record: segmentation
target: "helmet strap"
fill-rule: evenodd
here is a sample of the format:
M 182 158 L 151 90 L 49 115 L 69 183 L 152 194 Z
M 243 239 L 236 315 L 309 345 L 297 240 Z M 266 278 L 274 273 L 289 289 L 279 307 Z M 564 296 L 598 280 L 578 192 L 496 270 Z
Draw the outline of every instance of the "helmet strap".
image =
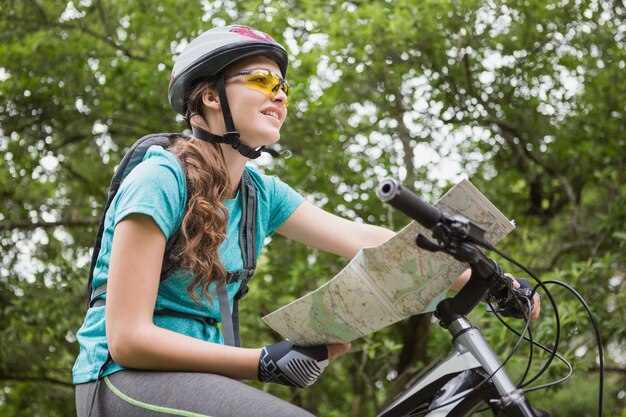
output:
M 224 73 L 221 73 L 217 80 L 217 88 L 224 120 L 226 131 L 227 133 L 236 132 L 230 109 L 228 102 L 225 87 Z
M 191 118 L 192 118 L 194 114 L 187 108 L 184 116 L 183 117 L 183 118 L 188 129 L 192 129 Z
M 225 90 L 224 76 L 222 73 L 217 80 L 217 88 L 225 124 L 226 132 L 223 136 L 216 135 L 196 126 L 191 126 L 193 136 L 201 140 L 212 143 L 224 143 L 230 145 L 246 158 L 255 159 L 259 157 L 262 152 L 266 152 L 275 157 L 280 157 L 283 153 L 279 153 L 271 149 L 267 149 L 263 146 L 256 149 L 250 147 L 244 144 L 240 141 L 240 134 L 235 129 Z M 186 120 L 190 124 L 191 115 L 187 115 Z
M 217 89 L 220 100 L 221 109 L 223 115 L 226 132 L 222 137 L 208 133 L 213 138 L 220 138 L 220 140 L 212 140 L 216 142 L 229 144 L 246 158 L 255 159 L 259 157 L 264 147 L 258 149 L 254 149 L 244 144 L 240 140 L 240 134 L 235 128 L 227 98 L 225 87 L 224 75 L 222 72 L 217 79 Z M 204 139 L 196 135 L 195 130 L 193 135 L 200 139 Z

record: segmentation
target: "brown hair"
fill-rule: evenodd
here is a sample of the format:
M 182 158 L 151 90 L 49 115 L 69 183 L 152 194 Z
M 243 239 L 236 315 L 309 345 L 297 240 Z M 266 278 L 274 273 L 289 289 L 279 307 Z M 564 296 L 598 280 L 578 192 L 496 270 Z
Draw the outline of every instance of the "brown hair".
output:
M 215 143 L 208 143 L 196 138 L 178 138 L 169 149 L 180 159 L 185 170 L 187 185 L 187 204 L 181 227 L 182 244 L 174 250 L 180 261 L 179 266 L 191 272 L 194 277 L 188 288 L 188 293 L 196 302 L 200 302 L 195 292 L 196 287 L 200 287 L 205 298 L 211 300 L 209 287 L 214 281 L 223 286 L 226 272 L 219 258 L 219 247 L 226 237 L 226 227 L 228 220 L 228 212 L 224 205 L 230 189 L 230 181 L 223 153 L 219 145 Z M 207 128 L 202 112 L 202 97 L 205 91 L 213 88 L 213 82 L 203 81 L 191 89 L 188 102 L 191 113 L 190 122 L 203 128 Z

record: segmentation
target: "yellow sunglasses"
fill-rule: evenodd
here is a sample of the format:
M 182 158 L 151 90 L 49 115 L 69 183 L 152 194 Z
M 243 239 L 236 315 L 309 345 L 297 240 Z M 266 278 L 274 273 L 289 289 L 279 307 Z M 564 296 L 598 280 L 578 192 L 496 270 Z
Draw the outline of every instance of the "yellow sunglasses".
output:
M 267 94 L 271 99 L 277 94 L 280 88 L 286 95 L 287 99 L 285 103 L 285 108 L 289 105 L 291 97 L 291 89 L 288 81 L 284 79 L 279 75 L 265 69 L 253 69 L 249 70 L 243 70 L 230 75 L 223 80 L 227 80 L 239 76 L 243 77 L 247 87 Z

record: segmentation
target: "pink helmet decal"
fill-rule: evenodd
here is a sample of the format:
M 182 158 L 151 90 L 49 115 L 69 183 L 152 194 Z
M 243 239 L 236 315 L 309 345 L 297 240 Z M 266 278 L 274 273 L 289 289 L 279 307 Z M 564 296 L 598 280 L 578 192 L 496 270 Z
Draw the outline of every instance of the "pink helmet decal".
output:
M 262 40 L 273 42 L 276 42 L 272 37 L 265 33 L 252 28 L 247 26 L 233 26 L 230 31 L 253 39 Z

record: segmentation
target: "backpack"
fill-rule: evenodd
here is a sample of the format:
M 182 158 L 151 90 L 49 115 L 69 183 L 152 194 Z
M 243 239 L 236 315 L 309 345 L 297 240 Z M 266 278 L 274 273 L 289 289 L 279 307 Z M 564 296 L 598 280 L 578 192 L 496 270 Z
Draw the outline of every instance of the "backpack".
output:
M 255 189 L 248 172 L 244 170 L 240 188 L 243 204 L 239 238 L 244 267 L 242 270 L 228 273 L 225 284 L 242 281 L 235 298 L 232 316 L 230 312 L 230 305 L 226 285 L 221 285 L 218 291 L 218 298 L 224 338 L 226 344 L 234 346 L 240 346 L 238 311 L 238 300 L 248 293 L 248 282 L 254 272 L 256 265 L 256 222 L 257 202 Z M 134 167 L 142 161 L 148 149 L 152 146 L 157 145 L 168 149 L 180 135 L 172 133 L 157 133 L 144 136 L 134 143 L 124 156 L 114 174 L 109 188 L 107 200 L 100 222 L 93 249 L 87 287 L 87 308 L 105 305 L 106 299 L 102 297 L 106 292 L 106 283 L 92 290 L 93 275 L 97 259 L 100 252 L 106 214 L 121 184 Z M 160 281 L 166 279 L 177 267 L 180 260 L 176 254 L 176 247 L 182 242 L 180 228 L 167 240 L 161 272 Z M 176 311 L 168 309 L 154 311 L 154 315 L 169 315 L 186 317 L 202 321 L 211 325 L 217 325 L 217 321 L 210 318 Z

